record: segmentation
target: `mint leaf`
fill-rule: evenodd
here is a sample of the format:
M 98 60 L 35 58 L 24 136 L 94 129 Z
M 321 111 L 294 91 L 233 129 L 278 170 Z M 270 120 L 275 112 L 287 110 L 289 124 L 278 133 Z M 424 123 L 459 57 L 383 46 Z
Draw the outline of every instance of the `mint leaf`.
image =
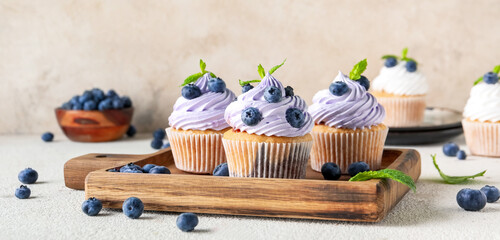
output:
M 386 55 L 382 56 L 382 60 L 383 59 L 393 58 L 398 59 L 398 57 L 394 55 Z
M 203 73 L 196 73 L 191 75 L 185 79 L 183 84 L 180 86 L 184 86 L 193 82 L 196 82 L 198 78 L 202 77 L 203 75 Z
M 261 80 L 253 80 L 245 81 L 239 80 L 239 82 L 240 86 L 244 86 L 244 85 L 257 82 L 261 82 Z
M 349 78 L 352 80 L 356 80 L 360 79 L 362 73 L 366 70 L 367 64 L 367 60 L 365 59 L 356 64 L 353 68 L 349 75 Z
M 464 182 L 470 179 L 478 177 L 483 176 L 486 171 L 485 169 L 484 171 L 471 176 L 449 176 L 443 173 L 440 169 L 436 162 L 436 154 L 433 155 L 431 155 L 432 159 L 433 159 L 433 163 L 435 167 L 438 171 L 440 175 L 446 183 L 451 184 L 456 184 Z
M 261 78 L 264 78 L 266 74 L 265 75 L 265 71 L 261 64 L 259 64 L 258 67 L 258 72 Z
M 402 51 L 402 55 L 401 59 L 404 61 L 406 61 L 407 58 L 408 48 L 404 48 Z
M 285 63 L 287 59 L 285 59 L 282 63 L 278 65 L 273 67 L 273 68 L 270 69 L 272 70 L 269 70 L 269 74 L 272 74 L 273 73 L 278 69 Z
M 496 73 L 497 75 L 500 71 L 500 65 L 496 66 L 495 66 L 492 72 Z
M 205 71 L 206 67 L 206 63 L 201 59 L 200 60 L 200 68 L 202 73 L 203 73 L 207 72 Z
M 478 84 L 483 81 L 483 77 L 481 75 L 481 77 L 477 79 L 474 83 L 474 86 Z
M 372 179 L 391 179 L 406 185 L 415 192 L 416 192 L 416 187 L 415 183 L 411 177 L 400 171 L 392 169 L 382 169 L 384 170 L 374 171 L 369 171 L 361 172 L 348 180 L 351 181 L 364 181 Z

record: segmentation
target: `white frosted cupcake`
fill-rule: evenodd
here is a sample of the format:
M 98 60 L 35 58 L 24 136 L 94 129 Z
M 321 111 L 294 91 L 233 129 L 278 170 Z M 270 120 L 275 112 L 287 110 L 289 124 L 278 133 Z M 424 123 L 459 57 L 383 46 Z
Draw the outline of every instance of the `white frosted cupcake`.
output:
M 473 155 L 477 155 L 495 157 L 500 157 L 500 84 L 498 81 L 498 73 L 500 70 L 500 64 L 491 72 L 486 73 L 483 77 L 476 81 L 475 85 L 471 90 L 470 96 L 465 107 L 463 114 L 464 118 L 462 122 L 467 145 Z
M 384 123 L 390 127 L 398 127 L 417 126 L 422 123 L 426 106 L 425 100 L 428 90 L 428 86 L 426 78 L 417 68 L 417 62 L 406 56 L 407 52 L 407 48 L 405 48 L 401 57 L 391 55 L 387 55 L 382 57 L 386 61 L 384 66 L 381 70 L 379 75 L 373 80 L 372 87 L 372 93 L 384 107 L 386 111 L 386 116 Z

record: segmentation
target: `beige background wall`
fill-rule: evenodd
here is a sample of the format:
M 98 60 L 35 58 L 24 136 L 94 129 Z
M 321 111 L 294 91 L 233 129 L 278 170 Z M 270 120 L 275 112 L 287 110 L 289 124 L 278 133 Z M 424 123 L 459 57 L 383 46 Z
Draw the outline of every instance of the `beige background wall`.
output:
M 261 63 L 268 68 L 287 58 L 287 64 L 274 75 L 285 84 L 293 86 L 298 94 L 309 102 L 316 91 L 327 87 L 339 69 L 348 72 L 357 61 L 368 57 L 369 66 L 366 74 L 371 80 L 375 77 L 383 63 L 379 57 L 384 54 L 398 54 L 403 47 L 410 47 L 409 55 L 419 61 L 419 67 L 427 76 L 432 90 L 428 97 L 430 105 L 462 109 L 474 80 L 500 62 L 500 1 L 473 0 L 365 1 L 358 0 L 332 1 L 186 1 L 128 1 L 98 0 L 74 1 L 52 0 L 39 1 L 23 0 L 0 0 L 0 133 L 37 133 L 49 130 L 59 132 L 52 110 L 72 96 L 92 87 L 111 88 L 132 97 L 137 110 L 133 123 L 143 131 L 166 126 L 173 103 L 180 94 L 179 85 L 185 77 L 198 70 L 198 61 L 201 57 L 208 63 L 208 69 L 221 76 L 235 92 L 240 93 L 237 79 L 252 79 L 257 77 L 257 65 Z

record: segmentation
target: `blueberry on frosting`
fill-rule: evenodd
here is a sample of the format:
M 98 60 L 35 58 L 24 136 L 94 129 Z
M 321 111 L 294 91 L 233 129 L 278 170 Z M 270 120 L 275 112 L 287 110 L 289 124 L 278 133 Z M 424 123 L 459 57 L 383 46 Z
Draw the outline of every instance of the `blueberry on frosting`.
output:
M 266 88 L 264 93 L 264 97 L 268 103 L 276 103 L 280 101 L 281 101 L 282 95 L 281 89 L 278 88 L 274 86 L 270 86 Z
M 182 88 L 182 96 L 187 99 L 190 100 L 198 97 L 202 95 L 200 88 L 197 86 L 193 84 L 188 84 Z
M 291 86 L 287 86 L 285 89 L 285 96 L 288 97 L 294 96 L 294 92 L 292 87 Z
M 215 78 L 211 78 L 208 82 L 208 87 L 209 91 L 214 92 L 222 93 L 224 92 L 226 88 L 226 84 L 225 83 L 221 78 L 217 77 Z
M 483 79 L 484 82 L 488 84 L 496 84 L 498 82 L 499 78 L 497 73 L 491 72 L 487 72 L 489 73 L 484 74 Z
M 388 57 L 388 59 L 387 57 L 384 65 L 389 68 L 393 67 L 397 65 L 397 59 L 394 57 Z
M 360 85 L 362 86 L 368 91 L 370 87 L 370 82 L 365 76 L 361 75 L 360 77 L 361 78 L 357 80 Z
M 406 62 L 405 67 L 408 72 L 415 72 L 417 69 L 417 63 L 414 59 L 407 57 L 408 49 L 409 48 L 403 48 L 402 53 L 401 57 L 400 57 L 393 55 L 385 55 L 381 58 L 386 60 L 384 64 L 387 68 L 391 68 L 397 66 L 398 64 L 398 60 L 404 62 L 402 63 Z
M 241 115 L 241 118 L 244 124 L 245 124 L 248 126 L 254 126 L 258 124 L 262 119 L 262 116 L 260 112 L 257 108 L 251 107 L 247 107 L 249 108 L 244 109 Z
M 332 94 L 336 96 L 341 96 L 348 92 L 349 90 L 349 88 L 345 82 L 337 81 L 339 82 L 335 82 L 330 85 L 329 89 L 331 93 Z
M 245 93 L 254 88 L 251 84 L 248 83 L 242 86 L 242 93 Z
M 300 128 L 304 125 L 305 117 L 304 113 L 299 109 L 295 108 L 291 108 L 286 111 L 286 119 L 289 124 L 293 127 L 296 128 Z
M 408 72 L 415 72 L 417 68 L 417 65 L 415 61 L 409 60 L 411 61 L 407 61 L 405 66 Z

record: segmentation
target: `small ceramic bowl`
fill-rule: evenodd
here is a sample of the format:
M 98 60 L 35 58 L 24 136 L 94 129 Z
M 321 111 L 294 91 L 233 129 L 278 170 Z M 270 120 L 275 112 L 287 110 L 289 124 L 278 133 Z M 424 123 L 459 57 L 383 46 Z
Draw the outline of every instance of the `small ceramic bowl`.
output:
M 117 110 L 92 111 L 74 110 L 65 110 L 61 108 L 55 109 L 56 116 L 59 124 L 64 133 L 70 140 L 78 142 L 100 142 L 113 141 L 122 138 L 128 129 L 133 115 L 133 107 Z

